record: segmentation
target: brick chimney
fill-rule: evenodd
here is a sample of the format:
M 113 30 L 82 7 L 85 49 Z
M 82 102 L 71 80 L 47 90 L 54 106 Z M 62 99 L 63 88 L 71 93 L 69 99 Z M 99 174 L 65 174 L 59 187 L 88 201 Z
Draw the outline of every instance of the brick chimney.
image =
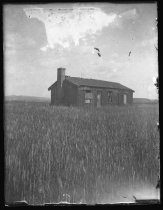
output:
M 58 68 L 57 71 L 57 98 L 58 104 L 62 104 L 63 97 L 63 93 L 62 86 L 63 82 L 65 79 L 65 68 Z
M 62 84 L 65 78 L 65 68 L 58 68 L 57 71 L 57 79 L 58 87 L 62 88 Z

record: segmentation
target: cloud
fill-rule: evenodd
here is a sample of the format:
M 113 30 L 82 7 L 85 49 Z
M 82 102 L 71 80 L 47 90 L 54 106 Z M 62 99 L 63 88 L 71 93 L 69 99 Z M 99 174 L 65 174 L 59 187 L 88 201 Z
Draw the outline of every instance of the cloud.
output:
M 7 56 L 15 55 L 16 54 L 16 50 L 11 48 L 5 48 L 4 51 Z
M 29 18 L 35 18 L 39 20 L 44 23 L 47 39 L 47 45 L 40 48 L 41 51 L 46 52 L 49 48 L 54 49 L 58 45 L 68 49 L 74 44 L 76 46 L 80 45 L 80 41 L 86 42 L 88 38 L 94 42 L 96 38 L 101 32 L 104 27 L 114 26 L 118 27 L 124 25 L 122 24 L 126 19 L 130 20 L 134 20 L 138 18 L 138 14 L 135 8 L 124 12 L 120 14 L 113 13 L 107 14 L 99 8 L 93 7 L 73 7 L 72 9 L 64 8 L 53 9 L 33 8 L 24 8 L 25 15 Z
M 13 52 L 19 49 L 24 49 L 26 47 L 32 47 L 36 45 L 36 42 L 32 39 L 28 37 L 22 37 L 20 34 L 16 33 L 9 33 L 7 34 L 6 35 L 4 41 L 4 50 L 7 51 Z
M 156 84 L 157 80 L 158 79 L 154 76 L 153 75 L 152 79 L 154 86 Z
M 41 58 L 38 58 L 37 62 L 38 62 L 40 66 L 48 68 L 53 68 L 59 66 L 60 66 L 61 63 L 65 65 L 69 64 L 68 63 L 68 62 L 67 58 L 63 55 L 62 57 L 59 52 L 60 51 L 55 52 L 58 54 L 54 55 L 53 53 L 43 54 L 44 55 L 39 57 Z
M 45 46 L 40 48 L 41 51 L 46 52 L 48 48 L 48 45 Z
M 138 14 L 135 8 L 134 9 L 128 10 L 122 13 L 117 17 L 125 19 L 130 19 L 134 20 L 138 18 Z
M 96 55 L 97 55 L 97 51 L 95 50 L 93 45 L 88 45 L 86 42 L 84 45 L 80 46 L 79 50 L 80 49 L 79 53 L 80 52 L 82 54 Z
M 96 72 L 100 74 L 104 74 L 108 76 L 109 75 L 116 75 L 120 74 L 123 70 L 127 68 L 128 64 L 128 62 L 124 60 L 120 61 L 118 58 L 114 58 L 108 61 L 102 58 L 97 62 L 93 63 L 92 62 L 92 67 L 94 70 L 94 72 Z
M 131 9 L 121 13 L 118 15 L 117 16 L 115 20 L 113 25 L 111 26 L 116 27 L 122 28 L 124 25 L 123 25 L 126 21 L 128 21 L 126 22 L 131 21 L 131 23 L 134 23 L 137 18 L 138 20 L 139 14 L 136 12 L 138 11 L 134 8 L 135 9 Z
M 27 17 L 30 18 L 36 18 L 41 21 L 45 24 L 46 33 L 47 37 L 48 47 L 52 49 L 54 48 L 56 44 L 58 44 L 63 47 L 65 48 L 69 48 L 72 43 L 77 46 L 78 45 L 79 45 L 80 40 L 85 40 L 87 36 L 97 35 L 104 27 L 108 27 L 109 25 L 113 23 L 117 16 L 117 15 L 112 13 L 108 15 L 101 10 L 101 9 L 93 7 L 75 7 L 71 9 L 46 9 L 46 10 L 42 8 L 25 8 L 24 11 Z M 41 50 L 46 51 L 47 48 L 41 48 Z
M 157 97 L 157 90 L 155 85 L 149 85 L 148 87 L 147 85 L 147 90 L 148 98 L 152 99 L 156 99 Z
M 153 46 L 157 47 L 157 43 L 158 39 L 155 35 L 155 37 L 148 39 L 143 40 L 140 44 L 141 46 L 146 47 L 146 46 L 150 46 L 155 47 Z

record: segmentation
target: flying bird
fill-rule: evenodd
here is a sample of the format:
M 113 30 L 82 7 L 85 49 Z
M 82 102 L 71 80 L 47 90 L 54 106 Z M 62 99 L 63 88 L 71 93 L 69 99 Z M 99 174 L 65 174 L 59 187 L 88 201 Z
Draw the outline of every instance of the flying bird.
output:
M 132 55 L 131 54 L 131 51 L 130 51 L 128 56 Z
M 133 196 L 134 200 L 137 200 L 135 196 Z
M 158 50 L 158 49 L 154 44 L 155 49 Z
M 94 49 L 99 51 L 100 53 L 100 50 L 98 48 L 94 47 Z
M 126 196 L 122 196 L 124 198 L 128 198 Z
M 101 54 L 99 48 L 93 48 L 98 51 L 97 53 L 100 58 L 101 56 Z
M 156 184 L 156 189 L 160 188 L 160 178 L 158 176 L 157 186 Z

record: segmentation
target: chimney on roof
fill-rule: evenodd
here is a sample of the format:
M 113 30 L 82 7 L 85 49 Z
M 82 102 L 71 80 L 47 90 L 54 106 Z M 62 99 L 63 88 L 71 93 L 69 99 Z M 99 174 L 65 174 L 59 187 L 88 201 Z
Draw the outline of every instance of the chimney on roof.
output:
M 65 78 L 65 70 L 67 69 L 63 68 L 58 68 L 57 71 L 57 79 L 58 87 L 62 88 L 62 85 Z
M 62 104 L 63 96 L 63 89 L 62 88 L 63 82 L 65 79 L 65 68 L 58 68 L 57 71 L 57 98 L 58 104 Z

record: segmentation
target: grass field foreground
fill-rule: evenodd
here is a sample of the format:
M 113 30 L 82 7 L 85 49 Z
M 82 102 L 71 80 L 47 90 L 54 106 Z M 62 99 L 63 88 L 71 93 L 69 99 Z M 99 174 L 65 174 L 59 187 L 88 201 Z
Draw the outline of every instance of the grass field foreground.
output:
M 31 204 L 50 202 L 58 202 L 62 200 L 73 202 L 97 203 L 101 201 L 103 195 L 110 195 L 115 194 L 117 189 L 129 186 L 134 188 L 136 183 L 146 183 L 155 185 L 159 171 L 159 164 L 157 158 L 159 150 L 159 133 L 156 124 L 159 118 L 158 105 L 142 105 L 122 107 L 106 107 L 98 109 L 85 109 L 81 108 L 48 106 L 50 104 L 39 103 L 7 102 L 5 105 L 5 197 L 6 202 L 19 200 L 25 200 Z

